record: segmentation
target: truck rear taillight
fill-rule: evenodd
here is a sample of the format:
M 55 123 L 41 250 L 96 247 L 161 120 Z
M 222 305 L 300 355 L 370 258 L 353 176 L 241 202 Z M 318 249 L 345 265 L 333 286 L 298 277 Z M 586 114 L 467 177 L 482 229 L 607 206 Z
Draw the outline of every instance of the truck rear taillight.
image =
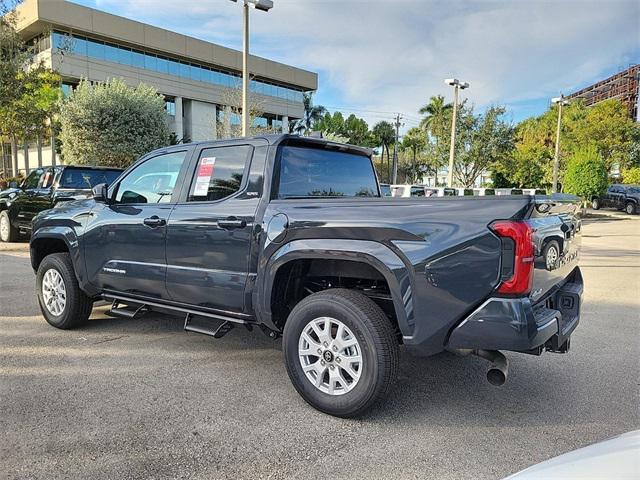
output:
M 534 257 L 533 230 L 526 222 L 518 221 L 495 221 L 490 227 L 503 241 L 502 269 L 501 282 L 497 291 L 504 294 L 513 295 L 526 295 L 531 291 L 533 283 Z

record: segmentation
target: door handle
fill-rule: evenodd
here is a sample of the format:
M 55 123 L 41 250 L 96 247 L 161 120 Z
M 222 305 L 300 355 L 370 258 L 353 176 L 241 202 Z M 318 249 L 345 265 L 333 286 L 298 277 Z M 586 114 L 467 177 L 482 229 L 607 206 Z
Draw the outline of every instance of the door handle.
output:
M 246 220 L 237 219 L 236 217 L 227 217 L 229 218 L 218 220 L 217 224 L 219 227 L 229 229 L 238 228 L 242 228 L 246 227 Z
M 143 222 L 146 226 L 153 228 L 161 227 L 166 225 L 166 220 L 158 217 L 159 216 L 154 215 L 154 216 L 147 218 L 144 219 Z

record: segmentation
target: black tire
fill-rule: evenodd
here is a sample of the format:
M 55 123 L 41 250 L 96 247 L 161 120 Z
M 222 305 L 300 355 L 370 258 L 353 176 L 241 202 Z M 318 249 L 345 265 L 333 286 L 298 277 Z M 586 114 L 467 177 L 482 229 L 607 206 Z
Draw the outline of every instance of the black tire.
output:
M 602 207 L 601 206 L 599 198 L 593 198 L 591 202 L 591 208 L 594 210 L 598 210 Z
M 81 325 L 87 321 L 91 313 L 93 306 L 93 300 L 84 293 L 80 288 L 74 271 L 72 262 L 69 253 L 55 253 L 47 256 L 43 259 L 37 271 L 36 282 L 37 295 L 41 311 L 47 322 L 54 327 L 61 329 L 70 329 Z M 54 270 L 61 276 L 66 292 L 64 308 L 57 316 L 45 306 L 45 301 L 43 291 L 43 279 L 45 275 L 49 270 Z
M 561 251 L 560 250 L 559 243 L 555 240 L 550 240 L 545 246 L 542 253 L 542 257 L 544 260 L 546 270 L 552 270 L 556 268 L 557 262 L 559 260 Z M 550 269 L 549 263 L 548 256 L 553 249 L 555 252 L 555 258 L 553 264 Z
M 635 214 L 637 210 L 636 205 L 635 203 L 631 202 L 627 202 L 625 206 L 625 211 L 626 213 L 631 215 Z
M 19 237 L 19 233 L 17 229 L 12 226 L 7 210 L 3 210 L 0 214 L 0 241 L 5 242 L 13 242 L 17 241 Z
M 283 345 L 286 367 L 290 378 L 296 390 L 311 406 L 325 413 L 340 417 L 352 417 L 360 415 L 381 399 L 385 397 L 397 375 L 399 360 L 399 346 L 392 324 L 381 309 L 372 300 L 357 292 L 343 289 L 331 289 L 310 295 L 298 303 L 289 316 L 284 328 Z M 321 317 L 329 317 L 340 321 L 350 330 L 358 341 L 362 363 L 361 375 L 352 389 L 340 395 L 333 395 L 323 392 L 308 379 L 302 368 L 298 347 L 301 335 L 310 322 Z M 339 361 L 337 353 L 335 361 Z

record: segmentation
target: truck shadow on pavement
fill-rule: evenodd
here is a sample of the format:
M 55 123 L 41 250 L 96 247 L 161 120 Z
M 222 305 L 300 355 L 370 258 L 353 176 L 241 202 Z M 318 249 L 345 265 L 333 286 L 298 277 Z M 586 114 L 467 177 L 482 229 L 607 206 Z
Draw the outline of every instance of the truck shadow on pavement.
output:
M 485 377 L 488 363 L 475 357 L 461 357 L 447 352 L 430 357 L 413 356 L 402 348 L 398 379 L 385 402 L 376 406 L 358 421 L 367 422 L 424 422 L 434 425 L 471 425 L 492 426 L 497 424 L 518 426 L 524 423 L 533 426 L 548 426 L 557 424 L 561 415 L 575 413 L 576 394 L 570 378 L 573 374 L 567 364 L 571 357 L 546 354 L 539 358 L 517 353 L 506 353 L 511 363 L 511 375 L 503 387 L 490 386 Z M 250 333 L 242 326 L 237 327 L 222 339 L 217 340 L 207 336 L 183 332 L 183 319 L 153 312 L 137 320 L 111 318 L 98 311 L 89 323 L 77 332 L 86 333 L 97 339 L 97 343 L 109 342 L 114 346 L 124 337 L 136 337 L 165 332 L 176 339 L 163 336 L 162 349 L 164 355 L 177 357 L 188 353 L 202 357 L 211 356 L 221 361 L 227 355 L 239 362 L 238 367 L 242 371 L 242 359 L 247 358 L 246 369 L 255 368 L 249 359 L 256 354 L 260 356 L 263 368 L 272 370 L 270 374 L 280 379 L 275 386 L 293 407 L 312 410 L 298 397 L 290 386 L 282 358 L 281 342 L 270 339 L 257 329 Z M 239 385 L 249 396 L 256 385 Z

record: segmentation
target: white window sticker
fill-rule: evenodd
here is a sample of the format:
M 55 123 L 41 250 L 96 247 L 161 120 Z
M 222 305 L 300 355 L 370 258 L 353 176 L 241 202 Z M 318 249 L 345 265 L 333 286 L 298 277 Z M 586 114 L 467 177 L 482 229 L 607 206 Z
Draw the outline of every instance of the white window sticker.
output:
M 213 177 L 216 157 L 204 157 L 200 160 L 198 168 L 193 196 L 207 196 L 210 182 L 212 177 Z

